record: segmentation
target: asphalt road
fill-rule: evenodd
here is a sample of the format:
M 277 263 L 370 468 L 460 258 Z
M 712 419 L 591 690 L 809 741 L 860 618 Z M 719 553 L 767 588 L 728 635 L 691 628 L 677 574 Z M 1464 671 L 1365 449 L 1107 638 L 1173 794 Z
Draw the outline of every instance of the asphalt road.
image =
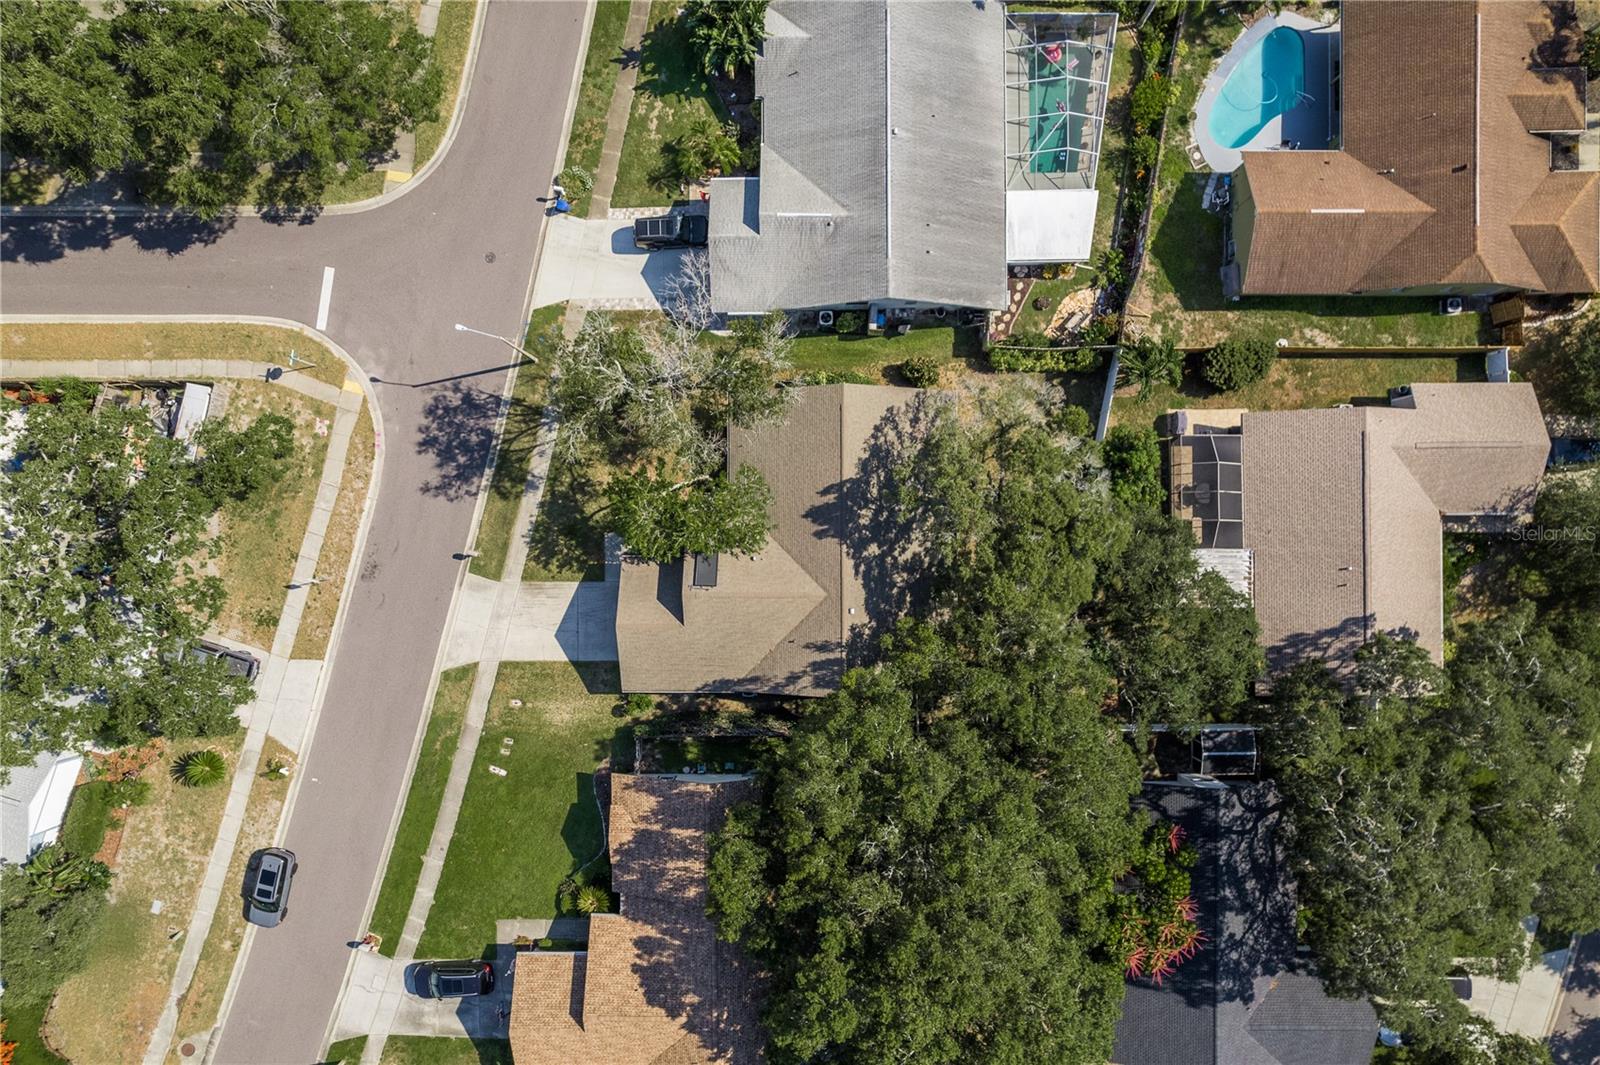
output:
M 384 474 L 310 754 L 302 762 L 299 796 L 283 839 L 301 862 L 285 924 L 255 937 L 215 1058 L 219 1062 L 307 1063 L 317 1060 L 332 1015 L 401 792 L 438 650 L 469 535 L 476 494 L 512 352 L 494 340 L 454 331 L 455 322 L 513 338 L 519 332 L 544 209 L 534 198 L 545 194 L 557 160 L 569 93 L 578 69 L 585 5 L 576 3 L 490 3 L 464 114 L 449 153 L 427 178 L 393 202 L 363 213 L 275 221 L 248 217 L 219 228 L 168 217 L 72 219 L 7 218 L 0 234 L 0 314 L 263 315 L 315 324 L 325 266 L 336 268 L 326 331 L 372 376 L 383 419 Z
M 1555 1065 L 1593 1065 L 1600 1060 L 1600 931 L 1581 938 L 1574 964 L 1566 979 L 1554 1029 L 1549 1041 Z

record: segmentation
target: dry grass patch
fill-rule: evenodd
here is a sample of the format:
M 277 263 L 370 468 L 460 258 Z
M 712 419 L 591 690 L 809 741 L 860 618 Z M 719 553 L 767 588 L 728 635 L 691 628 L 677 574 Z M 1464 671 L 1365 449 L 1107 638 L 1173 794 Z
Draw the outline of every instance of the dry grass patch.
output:
M 343 384 L 346 364 L 330 350 L 295 330 L 281 327 L 245 324 L 132 322 L 126 323 L 6 323 L 0 333 L 0 357 L 4 358 L 8 377 L 25 368 L 10 364 L 36 360 L 144 359 L 159 361 L 179 359 L 238 359 L 288 366 L 290 350 L 313 363 L 312 368 L 295 371 L 336 386 Z
M 325 577 L 325 582 L 310 587 L 291 656 L 298 659 L 319 659 L 325 656 L 335 623 L 339 604 L 374 472 L 375 434 L 369 405 L 364 404 L 353 431 L 347 453 L 338 496 L 327 528 L 318 563 L 318 575 Z
M 44 1037 L 68 1060 L 99 1065 L 140 1062 L 164 1005 L 227 798 L 243 735 L 242 731 L 232 736 L 172 744 L 167 757 L 144 771 L 152 789 L 147 804 L 131 809 L 125 825 L 108 906 L 95 932 L 86 965 L 63 983 L 46 1019 Z M 231 779 L 212 787 L 190 788 L 175 783 L 169 770 L 174 761 L 190 751 L 209 746 L 225 754 Z M 162 902 L 161 913 L 152 914 L 152 903 Z
M 243 381 L 232 384 L 225 416 L 231 426 L 242 427 L 264 413 L 282 414 L 293 422 L 296 450 L 282 479 L 249 500 L 228 502 L 219 513 L 219 555 L 214 561 L 214 570 L 227 588 L 227 600 L 215 624 L 217 631 L 255 647 L 270 649 L 320 481 L 335 411 L 330 405 L 265 382 Z
M 289 785 L 289 777 L 266 770 L 274 758 L 293 763 L 292 751 L 269 737 L 265 742 L 239 836 L 224 884 L 223 898 L 211 924 L 192 981 L 180 1001 L 174 1041 L 166 1057 L 175 1065 L 183 1060 L 176 1049 L 188 1037 L 209 1031 L 217 1022 L 222 999 L 230 979 L 246 926 L 237 893 L 243 883 L 245 866 L 251 852 L 273 844 Z

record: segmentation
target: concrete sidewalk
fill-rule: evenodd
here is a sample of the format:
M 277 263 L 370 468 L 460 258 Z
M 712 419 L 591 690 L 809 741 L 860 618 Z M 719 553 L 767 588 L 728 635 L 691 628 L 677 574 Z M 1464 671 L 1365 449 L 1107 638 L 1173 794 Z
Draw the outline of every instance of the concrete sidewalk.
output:
M 1569 948 L 1543 953 L 1535 964 L 1523 970 L 1514 982 L 1481 975 L 1471 976 L 1471 995 L 1466 1004 L 1472 1012 L 1487 1019 L 1499 1030 L 1541 1041 L 1549 1036 L 1555 1024 L 1562 995 L 1563 981 L 1572 962 L 1572 952 Z M 1537 917 L 1528 917 L 1522 921 L 1526 940 L 1531 946 L 1538 926 Z

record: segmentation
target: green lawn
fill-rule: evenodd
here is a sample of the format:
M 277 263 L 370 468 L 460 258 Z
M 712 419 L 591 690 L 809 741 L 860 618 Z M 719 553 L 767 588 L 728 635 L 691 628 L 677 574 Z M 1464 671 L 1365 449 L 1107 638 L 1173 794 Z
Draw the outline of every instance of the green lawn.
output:
M 59 841 L 70 853 L 90 857 L 98 853 L 106 835 L 113 811 L 109 783 L 102 781 L 89 781 L 76 788 L 72 793 Z
M 440 680 L 379 894 L 368 930 L 381 937 L 380 952 L 387 956 L 394 956 L 421 872 L 424 854 L 430 842 L 476 674 L 475 664 L 444 671 Z
M 711 84 L 696 65 L 699 53 L 689 42 L 687 30 L 678 19 L 679 4 L 674 0 L 656 0 L 651 7 L 649 22 L 642 41 L 640 70 L 621 154 L 611 205 L 617 207 L 668 206 L 681 192 L 674 180 L 662 178 L 665 148 L 702 116 L 725 121 L 726 113 Z
M 47 1004 L 21 1003 L 7 1003 L 0 997 L 0 1019 L 5 1022 L 5 1039 L 16 1044 L 13 1059 L 16 1065 L 67 1065 L 67 1060 L 54 1053 L 43 1041 L 41 1034 Z
M 419 958 L 476 956 L 494 942 L 497 919 L 553 917 L 563 912 L 557 896 L 560 883 L 601 852 L 604 838 L 593 790 L 593 773 L 604 757 L 631 759 L 631 731 L 619 714 L 618 677 L 614 664 L 503 663 L 491 697 L 487 718 L 436 895 L 417 951 Z M 490 773 L 491 764 L 506 771 L 505 777 Z
M 1192 172 L 1185 148 L 1192 138 L 1191 112 L 1207 74 L 1244 28 L 1233 14 L 1215 8 L 1189 11 L 1184 32 L 1185 51 L 1173 71 L 1174 95 L 1164 142 L 1146 263 L 1129 304 L 1130 317 L 1148 315 L 1151 329 L 1187 348 L 1207 347 L 1230 335 L 1254 334 L 1288 338 L 1293 345 L 1325 347 L 1435 347 L 1468 346 L 1479 343 L 1480 316 L 1468 314 L 1447 317 L 1437 314 L 1437 298 L 1359 297 L 1255 297 L 1226 302 L 1221 292 L 1222 218 L 1200 208 L 1207 175 Z
M 365 1034 L 331 1043 L 323 1060 L 323 1065 L 358 1065 L 368 1038 Z
M 599 510 L 605 506 L 603 489 L 610 471 L 604 463 L 587 464 L 583 461 L 565 458 L 558 452 L 552 460 L 542 500 L 530 535 L 528 552 L 522 575 L 524 581 L 571 581 L 604 579 L 604 526 L 599 520 Z
M 513 1065 L 509 1041 L 496 1039 L 449 1038 L 418 1036 L 390 1036 L 385 1043 L 381 1061 L 383 1065 Z
M 562 324 L 566 303 L 539 308 L 532 313 L 524 347 L 541 361 L 535 365 L 523 364 L 517 372 L 508 413 L 475 544 L 475 555 L 469 566 L 471 573 L 499 581 L 514 534 L 513 524 L 521 502 L 529 465 L 543 415 L 542 399 L 546 382 L 546 370 L 562 340 Z
M 1044 331 L 1050 323 L 1061 302 L 1068 294 L 1087 285 L 1092 279 L 1092 271 L 1087 268 L 1083 268 L 1066 277 L 1050 280 L 1035 280 L 1029 291 L 1028 296 L 1017 316 L 1011 333 L 1018 333 L 1031 330 Z M 1037 299 L 1043 299 L 1045 306 L 1041 309 L 1034 309 L 1033 302 Z
M 606 119 L 621 66 L 620 54 L 630 5 L 628 0 L 597 0 L 580 86 L 565 158 L 566 165 L 583 167 L 592 175 L 598 171 L 606 127 Z M 575 201 L 573 214 L 587 218 L 591 198 L 584 196 Z
M 476 0 L 443 0 L 440 11 L 434 39 L 435 57 L 444 75 L 444 89 L 439 106 L 439 117 L 436 121 L 419 123 L 415 131 L 413 172 L 420 171 L 436 152 L 448 129 L 462 83 L 466 59 L 470 44 L 477 5 Z
M 926 354 L 942 360 L 973 358 L 981 356 L 981 341 L 976 328 L 958 329 L 946 326 L 914 329 L 903 336 L 890 337 L 855 333 L 845 335 L 825 333 L 795 337 L 790 352 L 790 358 L 797 375 L 812 371 L 841 372 L 856 372 L 887 380 L 891 377 L 885 371 L 913 355 Z M 901 383 L 896 375 L 892 383 Z
M 1113 404 L 1112 423 L 1148 424 L 1165 411 L 1174 408 L 1244 408 L 1252 410 L 1323 408 L 1341 403 L 1385 401 L 1390 387 L 1421 382 L 1483 381 L 1484 360 L 1481 354 L 1439 357 L 1286 357 L 1278 359 L 1266 379 L 1234 392 L 1213 393 L 1200 381 L 1197 356 L 1189 359 L 1182 388 L 1154 387 L 1144 397 L 1120 394 Z

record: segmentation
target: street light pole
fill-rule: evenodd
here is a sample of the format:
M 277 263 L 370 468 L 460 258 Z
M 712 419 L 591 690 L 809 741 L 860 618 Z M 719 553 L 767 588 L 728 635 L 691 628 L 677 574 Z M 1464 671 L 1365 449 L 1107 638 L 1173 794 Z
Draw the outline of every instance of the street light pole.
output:
M 507 345 L 532 362 L 537 363 L 537 358 L 528 352 L 521 346 L 504 336 L 473 328 L 457 322 L 454 326 L 456 331 L 471 333 L 497 340 Z

